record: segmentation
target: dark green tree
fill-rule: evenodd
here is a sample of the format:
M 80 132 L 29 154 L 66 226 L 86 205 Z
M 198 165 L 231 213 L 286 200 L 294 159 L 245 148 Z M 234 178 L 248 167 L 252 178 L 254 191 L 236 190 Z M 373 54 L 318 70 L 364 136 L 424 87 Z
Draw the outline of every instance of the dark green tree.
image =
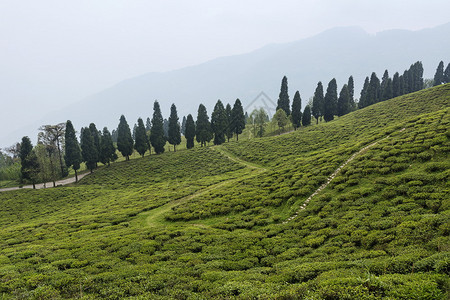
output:
M 234 132 L 233 128 L 232 109 L 230 104 L 227 104 L 225 110 L 227 118 L 227 127 L 225 133 L 228 143 L 233 136 Z
M 194 147 L 194 140 L 196 132 L 196 130 L 195 123 L 191 114 L 189 114 L 186 119 L 186 129 L 185 133 L 186 141 L 186 145 L 187 149 L 190 149 Z
M 164 136 L 167 142 L 169 131 L 169 121 L 167 119 L 163 119 L 163 128 Z
M 301 110 L 301 99 L 299 91 L 296 91 L 296 92 L 293 99 L 292 106 L 292 121 L 294 129 L 295 130 L 301 126 L 302 111 Z
M 35 184 L 38 177 L 40 171 L 40 167 L 38 162 L 38 158 L 35 152 L 34 152 L 32 144 L 28 136 L 24 136 L 20 145 L 20 151 L 19 156 L 21 160 L 21 180 L 27 179 L 31 181 L 34 189 L 35 189 Z
M 371 105 L 376 103 L 380 101 L 381 90 L 381 86 L 380 81 L 377 76 L 375 72 L 374 71 L 371 75 L 371 76 L 367 93 L 367 105 Z
M 302 124 L 303 126 L 307 126 L 311 124 L 311 110 L 309 105 L 306 105 L 304 111 L 302 115 Z
M 337 84 L 335 79 L 333 78 L 329 83 L 327 89 L 327 91 L 324 98 L 324 112 L 323 116 L 325 121 L 328 122 L 334 119 L 334 115 L 336 114 L 337 100 Z
M 434 81 L 433 86 L 436 86 L 442 84 L 444 80 L 443 81 L 444 73 L 444 64 L 441 60 L 436 70 L 434 77 Z
M 393 77 L 392 84 L 392 95 L 394 98 L 400 96 L 401 94 L 400 77 L 399 73 L 397 72 L 396 72 Z
M 202 104 L 200 104 L 198 110 L 196 125 L 196 140 L 202 145 L 200 146 L 205 146 L 208 141 L 209 143 L 212 138 L 212 133 L 211 124 L 209 121 L 209 117 L 207 113 L 206 107 Z
M 219 99 L 216 103 L 216 104 L 212 113 L 211 120 L 211 127 L 214 134 L 214 145 L 219 145 L 225 142 L 225 133 L 227 129 L 228 125 L 228 121 L 225 109 L 221 101 Z
M 145 127 L 145 126 L 142 119 L 138 117 L 138 121 L 136 129 L 135 138 L 134 149 L 143 157 L 144 157 L 145 153 L 149 147 L 149 143 L 146 132 Z
M 100 162 L 104 164 L 110 165 L 110 162 L 114 162 L 118 157 L 116 153 L 116 149 L 114 146 L 111 135 L 106 126 L 105 128 L 104 126 L 101 139 L 100 152 Z
M 151 144 L 155 150 L 156 154 L 160 154 L 164 152 L 165 148 L 164 147 L 166 143 L 166 138 L 164 134 L 164 120 L 162 116 L 160 106 L 157 100 L 154 103 L 153 112 L 151 132 L 150 136 L 150 140 Z
M 134 144 L 131 133 L 130 128 L 124 116 L 125 115 L 121 115 L 120 120 L 117 131 L 117 148 L 126 159 L 127 161 L 129 160 L 129 156 L 133 153 L 133 148 Z
M 419 61 L 412 65 L 413 73 L 412 71 L 413 77 L 412 75 L 413 81 L 413 92 L 418 91 L 423 89 L 424 85 L 423 73 L 424 71 L 423 67 L 422 62 Z
M 312 105 L 312 114 L 316 120 L 316 124 L 318 124 L 319 120 L 320 117 L 323 116 L 323 112 L 324 98 L 323 86 L 321 82 L 318 82 L 313 98 Z
M 444 78 L 443 82 L 446 83 L 450 83 L 450 63 L 449 63 L 446 68 L 444 72 Z
M 368 94 L 369 84 L 370 82 L 368 77 L 366 77 L 364 83 L 363 87 L 361 91 L 360 98 L 358 105 L 359 108 L 363 108 L 369 105 L 368 102 Z
M 246 120 L 243 109 L 241 101 L 237 98 L 233 106 L 232 113 L 232 122 L 230 126 L 232 127 L 234 132 L 236 135 L 236 140 L 238 140 L 238 136 L 242 133 L 245 128 Z
M 385 70 L 385 71 L 382 78 L 380 88 L 381 88 L 380 93 L 381 96 L 380 97 L 379 101 L 383 101 L 388 99 L 390 98 L 384 98 L 384 94 L 385 95 L 388 83 L 388 82 L 390 79 L 389 75 L 388 70 Z
M 350 95 L 349 93 L 347 83 L 346 85 L 345 83 L 340 92 L 339 97 L 337 101 L 337 114 L 338 116 L 342 116 L 350 112 L 351 110 L 351 106 Z
M 277 110 L 280 109 L 280 108 L 284 110 L 287 116 L 291 115 L 290 114 L 290 101 L 288 93 L 288 85 L 287 78 L 285 75 L 282 80 L 280 92 L 277 104 Z
M 174 148 L 174 153 L 176 150 L 176 145 L 179 145 L 181 142 L 181 136 L 180 125 L 178 121 L 179 119 L 177 114 L 177 110 L 175 104 L 171 104 L 171 110 L 169 118 L 168 133 L 168 141 Z
M 94 140 L 94 144 L 97 154 L 97 156 L 96 169 L 98 165 L 97 164 L 100 160 L 99 161 L 100 155 L 100 143 L 101 135 L 99 131 L 97 129 L 95 124 L 90 122 L 89 129 Z
M 350 76 L 348 80 L 347 86 L 350 98 L 350 102 L 354 104 L 354 81 L 353 76 Z
M 387 81 L 386 85 L 383 91 L 382 99 L 385 100 L 387 100 L 393 98 L 393 82 L 391 78 L 390 77 Z
M 77 170 L 80 169 L 80 165 L 82 161 L 81 151 L 72 122 L 69 119 L 66 123 L 65 140 L 65 146 L 64 148 L 65 152 L 64 159 L 67 167 L 71 167 L 74 169 L 76 182 L 78 182 Z
M 95 146 L 94 139 L 89 128 L 87 127 L 86 127 L 81 129 L 81 133 L 80 142 L 82 156 L 85 163 L 87 167 L 90 171 L 92 173 L 98 159 L 98 154 Z

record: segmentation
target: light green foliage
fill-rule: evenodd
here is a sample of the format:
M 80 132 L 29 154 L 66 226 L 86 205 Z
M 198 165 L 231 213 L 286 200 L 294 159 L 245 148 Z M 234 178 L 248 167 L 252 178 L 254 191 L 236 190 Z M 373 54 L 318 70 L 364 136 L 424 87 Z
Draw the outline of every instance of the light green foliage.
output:
M 450 229 L 448 222 L 449 213 L 450 139 L 450 84 L 379 103 L 341 117 L 333 122 L 304 127 L 290 134 L 163 154 L 114 164 L 84 178 L 76 186 L 34 191 L 28 190 L 0 193 L 0 290 L 5 298 L 105 298 L 190 299 L 446 299 L 448 287 Z M 338 173 L 336 177 L 301 210 L 300 205 L 345 161 L 354 153 L 375 142 L 372 147 L 358 155 Z M 286 224 L 281 223 L 298 210 L 298 216 Z

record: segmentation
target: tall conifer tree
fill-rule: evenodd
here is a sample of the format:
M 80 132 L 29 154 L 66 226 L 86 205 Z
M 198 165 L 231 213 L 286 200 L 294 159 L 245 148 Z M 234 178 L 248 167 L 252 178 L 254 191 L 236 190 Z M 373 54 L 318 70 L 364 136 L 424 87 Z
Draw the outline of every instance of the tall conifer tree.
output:
M 64 159 L 67 167 L 72 167 L 75 172 L 75 179 L 78 183 L 78 176 L 77 172 L 80 167 L 82 160 L 81 151 L 72 122 L 69 119 L 66 123 L 65 140 L 65 146 L 64 148 L 65 152 Z
M 400 96 L 401 94 L 400 77 L 399 73 L 397 72 L 396 72 L 393 77 L 392 84 L 392 95 L 394 98 Z
M 324 120 L 327 122 L 333 120 L 336 112 L 337 102 L 337 84 L 335 79 L 333 78 L 329 83 L 327 89 L 327 91 L 324 98 Z
M 196 136 L 197 142 L 199 142 L 201 146 L 205 146 L 208 141 L 209 143 L 212 138 L 212 134 L 211 123 L 210 123 L 206 108 L 203 104 L 200 104 L 198 110 L 196 125 Z
M 179 145 L 181 142 L 181 136 L 180 125 L 178 121 L 179 119 L 177 114 L 177 110 L 175 104 L 171 104 L 171 110 L 168 122 L 169 122 L 168 129 L 168 142 L 173 145 L 174 149 L 174 153 L 176 150 L 176 145 Z
M 306 105 L 304 111 L 302 115 L 302 124 L 303 126 L 307 126 L 311 124 L 311 110 L 309 105 Z
M 164 147 L 166 143 L 166 137 L 164 133 L 164 120 L 162 116 L 160 106 L 157 100 L 154 103 L 153 112 L 151 132 L 150 137 L 150 141 L 152 145 L 155 150 L 156 154 L 160 154 L 164 152 L 165 148 Z
M 345 83 L 340 92 L 339 97 L 337 101 L 337 114 L 338 116 L 342 116 L 350 112 L 351 110 L 351 106 L 350 95 L 349 93 L 347 83 L 346 85 Z
M 312 107 L 312 114 L 315 118 L 316 120 L 316 124 L 318 124 L 319 120 L 320 117 L 323 116 L 323 112 L 324 98 L 323 86 L 321 82 L 318 82 L 313 98 Z
M 40 169 L 40 166 L 35 152 L 34 152 L 32 144 L 28 136 L 23 137 L 20 145 L 20 149 L 19 156 L 21 160 L 21 180 L 26 179 L 31 181 L 34 189 L 35 189 L 35 184 L 37 180 Z
M 288 85 L 287 78 L 285 75 L 282 80 L 282 82 L 279 96 L 277 104 L 277 110 L 281 108 L 282 109 L 283 109 L 288 117 L 290 114 L 290 101 L 288 93 Z
M 234 132 L 233 128 L 232 115 L 232 109 L 230 104 L 228 102 L 225 109 L 225 111 L 227 118 L 227 127 L 225 133 L 228 143 L 233 136 Z
M 377 76 L 375 72 L 374 71 L 371 75 L 371 76 L 367 93 L 367 105 L 371 105 L 376 103 L 380 101 L 381 89 L 380 81 Z
M 83 160 L 90 171 L 92 173 L 94 168 L 96 167 L 96 163 L 98 159 L 98 156 L 94 141 L 94 139 L 89 128 L 87 127 L 81 129 L 81 136 L 80 140 L 82 157 L 83 157 Z
M 139 154 L 143 157 L 144 157 L 145 153 L 149 147 L 149 143 L 146 132 L 145 126 L 142 119 L 138 117 L 138 121 L 136 129 L 135 138 L 135 142 L 134 147 Z
M 181 134 L 184 135 L 185 135 L 186 123 L 186 116 L 183 116 L 182 122 L 181 125 Z
M 97 159 L 96 166 L 97 168 L 97 163 L 99 162 L 100 150 L 100 139 L 101 137 L 99 132 L 97 129 L 95 124 L 90 122 L 89 129 L 94 140 L 94 144 L 97 155 Z
M 353 76 L 350 76 L 348 80 L 347 86 L 350 98 L 350 102 L 354 104 L 354 81 Z
M 238 140 L 238 136 L 242 133 L 245 128 L 246 120 L 243 109 L 241 101 L 237 98 L 232 109 L 232 118 L 231 125 L 230 125 L 233 129 L 233 130 L 236 135 L 236 140 Z
M 120 120 L 118 127 L 117 134 L 117 146 L 119 151 L 121 152 L 122 156 L 126 157 L 127 162 L 129 160 L 129 156 L 133 153 L 133 146 L 134 144 L 131 133 L 130 128 L 126 120 L 124 115 L 121 115 Z
M 186 141 L 186 145 L 187 149 L 190 149 L 194 147 L 194 142 L 195 134 L 196 130 L 195 123 L 191 114 L 189 114 L 186 119 L 186 129 L 185 133 Z
M 358 105 L 359 108 L 363 108 L 369 105 L 368 102 L 368 94 L 369 84 L 370 82 L 368 77 L 366 77 L 364 83 L 363 87 L 361 91 L 360 98 Z
M 292 106 L 292 122 L 295 130 L 301 126 L 302 111 L 301 110 L 301 99 L 299 91 L 296 91 L 296 92 L 293 99 Z
M 211 120 L 211 127 L 214 134 L 214 143 L 215 145 L 219 145 L 225 142 L 225 133 L 227 129 L 228 125 L 228 121 L 225 109 L 221 101 L 219 99 L 216 104 L 212 113 Z
M 101 163 L 110 165 L 110 161 L 111 162 L 115 161 L 118 158 L 116 153 L 116 149 L 114 146 L 111 135 L 107 128 L 108 127 L 104 127 L 102 133 L 101 142 L 100 149 L 101 147 L 100 156 L 100 161 Z

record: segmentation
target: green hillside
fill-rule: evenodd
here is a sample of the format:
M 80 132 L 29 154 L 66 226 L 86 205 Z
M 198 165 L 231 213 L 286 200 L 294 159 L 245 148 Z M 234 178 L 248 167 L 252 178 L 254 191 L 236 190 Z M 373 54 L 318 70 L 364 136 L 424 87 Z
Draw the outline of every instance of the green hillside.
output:
M 4 299 L 51 299 L 66 298 L 209 299 L 213 298 L 272 299 L 444 299 L 448 298 L 450 262 L 450 83 L 376 104 L 327 123 L 306 127 L 286 135 L 229 143 L 219 146 L 167 153 L 119 163 L 99 169 L 76 185 L 43 190 L 21 190 L 0 193 L 0 293 Z

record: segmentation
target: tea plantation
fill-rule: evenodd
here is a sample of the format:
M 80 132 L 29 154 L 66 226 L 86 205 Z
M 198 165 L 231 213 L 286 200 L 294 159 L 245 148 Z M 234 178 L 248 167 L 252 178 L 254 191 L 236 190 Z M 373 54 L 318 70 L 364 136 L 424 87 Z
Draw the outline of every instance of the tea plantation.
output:
M 282 136 L 227 143 L 221 146 L 200 148 L 121 162 L 99 169 L 76 185 L 42 190 L 21 190 L 0 193 L 0 294 L 3 299 L 57 299 L 61 298 L 104 299 L 230 299 L 445 299 L 449 298 L 450 243 L 450 83 L 376 104 L 327 123 L 306 127 Z M 354 157 L 330 180 L 329 176 L 355 153 Z M 321 190 L 306 204 L 307 199 L 321 186 Z

